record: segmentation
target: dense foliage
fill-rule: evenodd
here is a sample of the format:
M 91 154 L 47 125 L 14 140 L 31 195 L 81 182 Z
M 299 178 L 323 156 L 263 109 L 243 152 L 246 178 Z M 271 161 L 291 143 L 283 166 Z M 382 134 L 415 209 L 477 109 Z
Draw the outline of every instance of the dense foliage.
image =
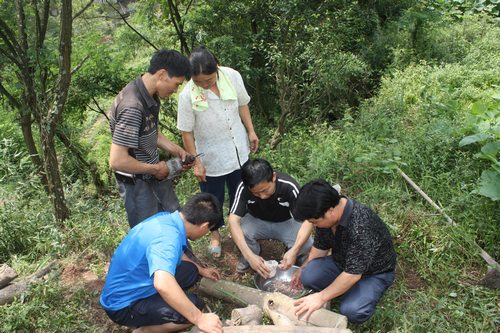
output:
M 70 218 L 58 224 L 36 167 L 32 164 L 19 125 L 20 115 L 2 93 L 0 129 L 0 197 L 0 263 L 7 263 L 26 276 L 56 257 L 65 265 L 85 263 L 87 269 L 103 279 L 107 260 L 127 230 L 125 214 L 108 168 L 109 130 L 105 114 L 115 93 L 129 80 L 143 71 L 155 46 L 188 49 L 203 43 L 216 52 L 222 64 L 241 70 L 252 97 L 251 111 L 262 146 L 257 156 L 269 159 L 276 168 L 289 173 L 302 182 L 321 177 L 341 185 L 346 194 L 374 208 L 389 225 L 399 255 L 397 284 L 385 295 L 373 319 L 365 324 L 351 327 L 355 332 L 493 332 L 498 324 L 498 293 L 476 284 L 488 269 L 479 255 L 480 247 L 494 256 L 500 253 L 500 95 L 500 30 L 498 18 L 499 1 L 258 1 L 135 1 L 120 9 L 130 25 L 139 31 L 147 41 L 132 30 L 110 5 L 95 3 L 73 21 L 73 66 L 82 65 L 74 73 L 60 130 L 73 140 L 74 145 L 56 144 Z M 0 331 L 61 332 L 106 332 L 116 329 L 96 321 L 97 291 L 61 283 L 59 275 L 55 274 L 13 304 L 0 307 Z M 398 170 L 405 171 L 457 224 L 452 227 L 404 181 Z M 180 140 L 175 128 L 175 99 L 164 104 L 162 128 L 173 140 Z M 0 62 L 1 85 L 19 96 L 23 92 L 8 62 Z M 185 174 L 177 184 L 177 193 L 183 201 L 198 189 L 192 175 Z M 0 0 L 0 18 L 11 23 L 8 10 L 13 4 Z M 56 43 L 46 44 L 44 56 L 56 52 Z M 88 1 L 74 1 L 75 11 Z M 214 305 L 225 315 L 223 306 Z M 99 180 L 106 191 L 98 189 Z

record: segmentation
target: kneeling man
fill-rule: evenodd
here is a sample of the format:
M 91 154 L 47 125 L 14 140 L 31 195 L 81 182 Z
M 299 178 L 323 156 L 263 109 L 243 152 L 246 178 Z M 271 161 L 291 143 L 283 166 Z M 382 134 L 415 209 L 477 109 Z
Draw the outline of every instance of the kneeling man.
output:
M 100 300 L 101 305 L 112 320 L 121 325 L 137 328 L 134 332 L 174 332 L 185 329 L 194 323 L 201 331 L 223 333 L 222 324 L 218 316 L 212 313 L 202 313 L 203 302 L 197 295 L 185 291 L 196 283 L 201 276 L 215 280 L 220 278 L 219 272 L 213 268 L 202 268 L 190 260 L 184 252 L 188 247 L 187 239 L 195 240 L 205 235 L 223 217 L 219 202 L 212 194 L 200 193 L 190 199 L 181 211 L 158 213 L 140 223 L 131 229 L 116 250 L 112 258 Z
M 367 320 L 373 315 L 376 305 L 387 288 L 393 283 L 395 276 L 396 255 L 388 228 L 380 218 L 369 208 L 349 198 L 342 196 L 326 181 L 316 180 L 304 185 L 299 194 L 294 209 L 294 215 L 298 220 L 307 221 L 316 228 L 314 243 L 307 260 L 292 278 L 292 286 L 302 284 L 304 288 L 314 289 L 315 293 L 295 301 L 295 315 L 305 314 L 306 319 L 316 310 L 322 307 L 327 301 L 342 296 L 340 304 L 340 313 L 344 315 L 353 323 L 361 323 Z
M 311 230 L 306 228 L 301 228 L 301 224 L 294 219 L 291 212 L 299 191 L 299 185 L 292 177 L 280 172 L 274 172 L 268 161 L 261 159 L 250 159 L 242 167 L 241 175 L 242 181 L 237 188 L 236 195 L 228 220 L 231 235 L 233 240 L 242 254 L 236 269 L 239 272 L 244 272 L 251 268 L 266 279 L 270 271 L 260 254 L 260 246 L 257 240 L 268 239 L 279 240 L 285 244 L 289 250 L 285 254 L 284 259 L 292 265 L 298 257 L 299 261 L 304 261 L 312 245 Z

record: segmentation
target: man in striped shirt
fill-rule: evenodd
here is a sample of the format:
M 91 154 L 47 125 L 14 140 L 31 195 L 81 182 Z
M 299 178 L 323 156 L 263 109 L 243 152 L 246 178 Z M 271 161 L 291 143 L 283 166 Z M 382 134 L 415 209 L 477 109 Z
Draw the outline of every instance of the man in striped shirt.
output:
M 260 255 L 260 246 L 257 240 L 266 239 L 279 240 L 285 244 L 289 250 L 285 253 L 283 261 L 294 263 L 298 257 L 300 261 L 305 259 L 313 243 L 309 229 L 301 228 L 301 224 L 294 219 L 291 212 L 299 191 L 299 185 L 292 177 L 280 172 L 274 172 L 272 167 L 268 161 L 261 159 L 250 159 L 242 167 L 242 180 L 237 189 L 234 203 L 231 208 L 228 222 L 232 239 L 238 247 L 242 255 L 236 268 L 237 272 L 244 272 L 251 268 L 266 279 L 271 271 Z
M 179 208 L 179 203 L 172 186 L 172 180 L 168 176 L 178 172 L 164 161 L 160 160 L 158 148 L 185 161 L 187 152 L 176 144 L 166 138 L 158 129 L 160 105 L 160 99 L 165 99 L 172 95 L 185 80 L 190 78 L 190 66 L 187 58 L 175 50 L 159 50 L 152 56 L 148 71 L 127 85 L 117 96 L 110 110 L 110 125 L 112 136 L 109 164 L 115 173 L 120 194 L 124 200 L 129 224 L 131 228 L 143 220 L 161 211 L 173 212 Z

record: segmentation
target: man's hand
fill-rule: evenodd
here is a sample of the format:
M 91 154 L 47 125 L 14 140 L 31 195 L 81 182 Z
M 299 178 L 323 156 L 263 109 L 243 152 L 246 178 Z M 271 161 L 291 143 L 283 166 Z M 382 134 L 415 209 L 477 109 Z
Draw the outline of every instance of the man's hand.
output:
M 257 255 L 253 254 L 249 259 L 248 262 L 253 270 L 256 272 L 261 276 L 266 279 L 269 275 L 271 271 L 267 265 L 265 264 L 265 260 L 261 257 Z
M 206 170 L 202 162 L 201 161 L 197 161 L 193 169 L 194 176 L 195 176 L 198 182 L 206 182 Z
M 301 266 L 300 268 L 296 270 L 293 274 L 291 279 L 290 286 L 293 289 L 302 289 L 303 287 L 302 283 L 300 279 L 300 275 L 302 271 L 302 270 Z
M 216 268 L 212 267 L 205 267 L 207 268 L 203 268 L 199 269 L 199 274 L 204 277 L 215 281 L 219 280 L 221 276 L 220 275 L 219 271 Z
M 280 263 L 279 267 L 281 268 L 279 269 L 285 270 L 289 269 L 293 264 L 295 264 L 297 257 L 297 251 L 296 251 L 292 248 L 291 248 L 284 254 L 283 258 Z
M 304 314 L 303 319 L 307 321 L 312 313 L 322 307 L 327 302 L 323 300 L 321 292 L 315 293 L 300 299 L 294 302 L 295 309 L 294 310 L 296 316 L 299 317 Z
M 218 316 L 216 314 L 212 313 L 202 313 L 202 314 L 197 322 L 195 323 L 198 328 L 201 332 L 210 333 L 223 333 L 222 323 Z
M 250 132 L 249 134 L 248 132 L 248 137 L 250 145 L 250 149 L 252 153 L 253 153 L 257 152 L 259 145 L 259 139 L 256 134 L 255 132 Z
M 169 170 L 165 161 L 160 161 L 159 163 L 155 164 L 154 172 L 152 174 L 156 179 L 161 180 L 165 179 L 169 174 Z

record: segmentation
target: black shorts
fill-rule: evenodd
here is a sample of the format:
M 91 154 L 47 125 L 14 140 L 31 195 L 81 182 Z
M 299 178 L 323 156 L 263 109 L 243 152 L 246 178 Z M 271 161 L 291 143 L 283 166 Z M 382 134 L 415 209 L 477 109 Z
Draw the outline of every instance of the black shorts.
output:
M 138 327 L 155 325 L 159 325 L 167 323 L 185 324 L 190 323 L 182 315 L 168 305 L 158 293 L 151 296 L 140 300 L 122 309 L 114 311 L 105 310 L 110 319 L 116 323 L 124 326 L 137 328 Z M 204 305 L 202 299 L 193 293 L 187 292 L 186 294 L 193 304 L 194 304 L 201 310 Z

